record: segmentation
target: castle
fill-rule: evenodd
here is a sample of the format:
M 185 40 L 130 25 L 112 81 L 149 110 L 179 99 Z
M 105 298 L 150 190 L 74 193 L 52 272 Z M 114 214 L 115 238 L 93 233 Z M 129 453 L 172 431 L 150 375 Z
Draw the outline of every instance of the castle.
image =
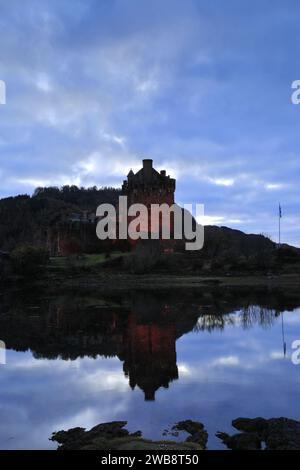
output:
M 174 224 L 174 217 L 171 213 L 170 220 L 163 222 L 161 215 L 157 217 L 152 218 L 151 209 L 152 204 L 172 206 L 175 202 L 174 197 L 176 185 L 176 180 L 167 175 L 165 170 L 158 171 L 153 168 L 153 159 L 143 159 L 143 167 L 135 174 L 131 169 L 127 176 L 127 180 L 123 180 L 122 191 L 122 195 L 127 197 L 127 203 L 128 207 L 134 204 L 142 204 L 148 208 L 148 216 L 145 221 L 141 216 L 141 222 L 139 228 L 139 232 L 146 232 L 151 239 L 151 233 L 159 233 L 159 239 L 161 239 L 161 235 L 163 223 L 168 224 L 170 229 L 170 233 L 173 234 Z M 167 243 L 163 249 L 167 251 L 171 249 L 171 244 Z M 129 237 L 130 244 L 134 246 L 137 242 Z M 133 217 L 128 217 L 128 224 L 135 218 Z
M 174 204 L 174 196 L 176 185 L 176 180 L 167 176 L 165 170 L 161 170 L 160 173 L 153 168 L 153 159 L 144 159 L 142 168 L 135 175 L 131 169 L 127 176 L 127 180 L 124 180 L 122 187 L 122 194 L 128 196 L 128 205 L 136 203 L 140 203 L 148 206 L 152 204 L 161 204 L 165 203 L 169 205 Z
M 150 159 L 144 159 L 142 168 L 136 173 L 131 170 L 123 182 L 121 193 L 123 196 L 127 196 L 127 203 L 128 207 L 134 204 L 142 204 L 146 206 L 148 210 L 148 220 L 141 223 L 140 231 L 153 232 L 161 232 L 162 224 L 161 218 L 157 218 L 154 224 L 151 218 L 151 212 L 150 208 L 152 204 L 166 204 L 170 206 L 174 205 L 174 197 L 176 185 L 176 180 L 167 175 L 165 170 L 158 171 L 153 168 L 153 161 Z M 96 236 L 95 226 L 97 222 L 95 211 L 85 209 L 77 212 L 72 212 L 68 214 L 54 226 L 50 227 L 47 232 L 47 246 L 51 255 L 60 255 L 65 256 L 82 252 L 95 253 L 104 249 L 109 250 L 112 246 L 117 247 L 122 247 L 125 241 L 118 240 L 112 243 L 101 242 Z M 173 244 L 169 241 L 160 244 L 163 251 L 173 251 Z M 137 242 L 129 237 L 127 242 L 133 248 Z M 169 221 L 171 235 L 173 232 L 173 214 Z M 132 219 L 128 216 L 128 225 Z

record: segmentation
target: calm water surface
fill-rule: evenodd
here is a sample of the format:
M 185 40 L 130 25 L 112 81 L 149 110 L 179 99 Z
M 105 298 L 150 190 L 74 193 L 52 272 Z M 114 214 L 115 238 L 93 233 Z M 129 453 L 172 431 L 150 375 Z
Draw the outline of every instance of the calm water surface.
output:
M 218 431 L 234 432 L 230 422 L 237 417 L 273 417 L 284 416 L 300 420 L 298 401 L 300 385 L 300 366 L 293 365 L 291 358 L 293 341 L 300 338 L 300 304 L 294 294 L 266 291 L 215 290 L 192 293 L 157 293 L 133 292 L 103 297 L 91 292 L 61 296 L 49 296 L 40 294 L 33 298 L 31 292 L 0 296 L 0 339 L 6 342 L 7 350 L 6 364 L 0 366 L 0 449 L 44 449 L 57 447 L 49 439 L 53 431 L 79 426 L 89 428 L 101 422 L 117 420 L 128 420 L 128 429 L 134 431 L 140 429 L 147 438 L 161 439 L 163 431 L 181 419 L 191 419 L 203 422 L 209 434 L 209 448 L 224 448 L 214 435 Z

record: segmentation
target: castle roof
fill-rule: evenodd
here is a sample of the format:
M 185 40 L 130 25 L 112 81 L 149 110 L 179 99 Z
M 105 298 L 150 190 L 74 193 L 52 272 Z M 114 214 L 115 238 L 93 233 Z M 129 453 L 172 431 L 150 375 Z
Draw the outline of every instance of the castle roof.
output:
M 166 171 L 163 170 L 159 173 L 153 166 L 153 161 L 150 159 L 143 159 L 143 166 L 136 174 L 131 169 L 127 177 L 127 181 L 124 182 L 126 186 L 132 186 L 136 187 L 141 185 L 145 186 L 149 185 L 157 187 L 168 186 L 175 186 L 175 179 L 170 178 L 170 176 L 166 176 Z

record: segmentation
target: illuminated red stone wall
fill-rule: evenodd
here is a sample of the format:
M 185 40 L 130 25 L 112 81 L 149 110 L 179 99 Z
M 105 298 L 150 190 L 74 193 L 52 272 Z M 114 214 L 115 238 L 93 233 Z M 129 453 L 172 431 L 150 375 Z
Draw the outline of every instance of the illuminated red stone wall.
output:
M 155 392 L 162 386 L 167 388 L 170 382 L 178 378 L 178 371 L 176 363 L 176 329 L 175 325 L 168 324 L 164 325 L 154 324 L 140 324 L 136 315 L 131 313 L 129 319 L 128 328 L 124 337 L 124 354 L 125 358 L 124 365 L 124 372 L 129 378 L 130 387 L 135 388 L 136 385 L 144 391 L 145 399 L 151 401 L 155 399 Z
M 159 233 L 161 237 L 163 223 L 169 225 L 171 237 L 174 231 L 174 218 L 172 213 L 170 219 L 162 222 L 162 215 L 154 219 L 151 215 L 151 205 L 154 204 L 172 206 L 175 202 L 174 197 L 176 184 L 175 180 L 166 175 L 166 171 L 157 172 L 152 166 L 152 160 L 143 160 L 143 168 L 135 174 L 131 171 L 122 186 L 122 194 L 127 196 L 128 207 L 134 204 L 142 204 L 148 208 L 148 217 L 145 219 L 141 218 L 141 223 L 137 230 L 148 233 L 149 239 L 151 233 Z M 136 217 L 128 217 L 128 225 Z M 136 244 L 136 240 L 131 240 L 132 244 Z

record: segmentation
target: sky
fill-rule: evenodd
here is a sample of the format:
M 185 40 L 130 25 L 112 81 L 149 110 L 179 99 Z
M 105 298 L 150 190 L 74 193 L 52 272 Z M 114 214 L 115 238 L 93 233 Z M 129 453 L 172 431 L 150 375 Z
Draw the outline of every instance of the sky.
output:
M 300 167 L 299 133 L 300 129 L 300 105 L 291 104 L 292 82 L 300 78 L 300 3 L 296 0 L 184 0 L 25 0 L 0 0 L 0 79 L 6 83 L 6 105 L 0 105 L 0 198 L 21 194 L 32 194 L 36 186 L 74 184 L 81 186 L 119 186 L 130 169 L 139 170 L 142 158 L 152 158 L 156 169 L 164 169 L 177 180 L 176 200 L 180 203 L 202 203 L 205 207 L 205 223 L 228 226 L 250 233 L 264 233 L 278 240 L 278 203 L 282 206 L 282 241 L 300 246 L 300 196 L 298 186 Z

